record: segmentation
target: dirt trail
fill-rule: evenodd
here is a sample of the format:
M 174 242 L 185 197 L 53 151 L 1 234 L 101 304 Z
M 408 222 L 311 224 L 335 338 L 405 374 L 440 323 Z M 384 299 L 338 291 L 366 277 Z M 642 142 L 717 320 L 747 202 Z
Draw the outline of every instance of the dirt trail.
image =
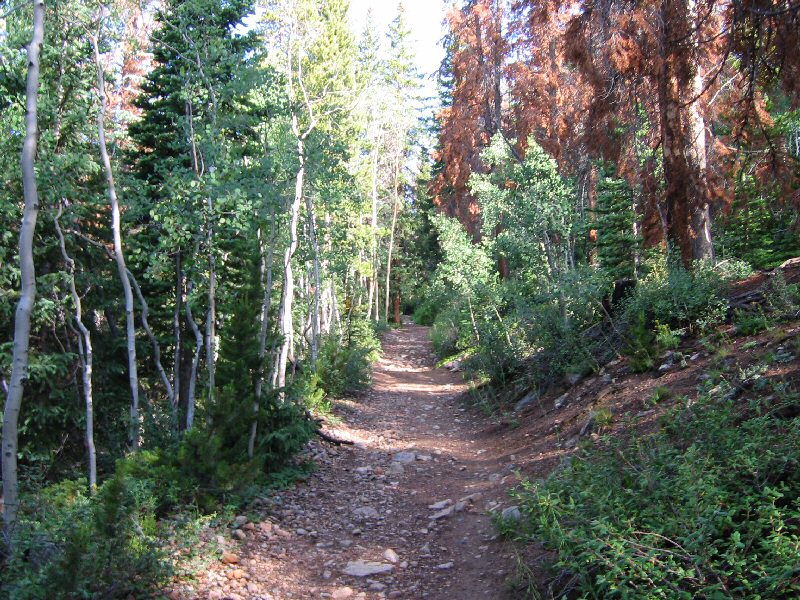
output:
M 330 433 L 354 442 L 353 446 L 312 445 L 312 453 L 320 468 L 305 483 L 284 492 L 263 506 L 263 516 L 217 539 L 239 560 L 235 564 L 214 563 L 187 597 L 217 599 L 281 600 L 285 598 L 427 598 L 433 600 L 504 599 L 503 586 L 513 567 L 510 550 L 496 539 L 488 511 L 507 504 L 503 491 L 512 478 L 511 466 L 481 445 L 483 419 L 462 407 L 456 398 L 464 389 L 460 376 L 436 367 L 425 327 L 409 326 L 385 334 L 383 359 L 376 365 L 373 390 L 359 400 L 339 403 L 335 412 L 342 420 Z M 381 572 L 363 576 L 354 573 L 371 570 Z

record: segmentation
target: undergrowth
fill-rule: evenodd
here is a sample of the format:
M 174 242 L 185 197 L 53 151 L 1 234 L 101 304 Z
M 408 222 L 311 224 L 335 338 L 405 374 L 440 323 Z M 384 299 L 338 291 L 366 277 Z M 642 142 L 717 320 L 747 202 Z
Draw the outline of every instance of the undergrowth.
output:
M 542 483 L 526 481 L 512 493 L 523 514 L 522 522 L 500 522 L 501 530 L 521 540 L 537 539 L 556 553 L 549 597 L 656 599 L 729 598 L 755 599 L 800 597 L 800 410 L 800 396 L 796 387 L 782 380 L 768 380 L 764 364 L 725 374 L 717 384 L 707 383 L 692 406 L 680 405 L 665 416 L 661 432 L 628 440 L 606 438 L 565 464 Z

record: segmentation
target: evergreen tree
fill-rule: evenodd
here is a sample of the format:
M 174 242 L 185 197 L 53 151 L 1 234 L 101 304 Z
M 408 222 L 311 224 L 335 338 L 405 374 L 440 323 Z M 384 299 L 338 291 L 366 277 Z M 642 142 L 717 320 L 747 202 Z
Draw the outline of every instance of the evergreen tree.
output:
M 600 178 L 596 190 L 596 206 L 594 212 L 594 222 L 592 226 L 597 231 L 597 254 L 599 265 L 615 280 L 635 277 L 636 272 L 635 258 L 639 241 L 634 233 L 635 214 L 633 208 L 633 196 L 630 187 L 624 179 L 615 177 L 614 165 L 605 165 L 600 170 Z

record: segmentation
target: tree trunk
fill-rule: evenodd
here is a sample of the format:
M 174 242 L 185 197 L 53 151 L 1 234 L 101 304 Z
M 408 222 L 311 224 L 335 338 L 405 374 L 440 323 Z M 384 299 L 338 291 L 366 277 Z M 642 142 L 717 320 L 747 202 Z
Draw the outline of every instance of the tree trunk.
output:
M 187 299 L 185 305 L 186 319 L 194 335 L 195 341 L 195 348 L 190 373 L 188 385 L 186 421 L 186 429 L 190 430 L 193 426 L 196 405 L 195 398 L 198 369 L 201 352 L 203 345 L 203 338 L 199 328 L 193 317 L 191 305 L 191 292 L 193 287 L 193 283 L 190 279 L 187 290 Z
M 377 135 L 374 141 L 375 146 L 372 153 L 372 183 L 371 198 L 372 202 L 371 211 L 371 244 L 372 274 L 370 285 L 368 300 L 368 316 L 372 313 L 374 300 L 375 306 L 375 320 L 379 321 L 378 310 L 378 210 L 377 176 L 378 166 L 378 160 Z
M 311 320 L 311 324 L 312 336 L 310 342 L 311 367 L 312 372 L 316 372 L 316 367 L 321 328 L 320 321 L 320 290 L 321 286 L 320 269 L 319 246 L 316 234 L 315 220 L 313 203 L 310 197 L 306 197 L 306 206 L 308 214 L 309 230 L 309 239 L 312 245 L 313 257 L 313 298 Z
M 133 297 L 122 247 L 121 235 L 120 210 L 109 156 L 106 143 L 104 123 L 106 103 L 104 76 L 99 50 L 99 36 L 102 25 L 102 5 L 98 13 L 98 31 L 91 36 L 97 73 L 97 90 L 99 98 L 99 109 L 97 119 L 99 149 L 105 173 L 108 195 L 112 212 L 112 226 L 114 253 L 120 280 L 123 288 L 125 305 L 129 381 L 131 398 L 129 442 L 134 450 L 139 448 L 140 429 L 138 377 L 137 373 Z
M 251 427 L 248 445 L 248 457 L 253 458 L 257 435 L 258 417 L 261 402 L 264 379 L 264 363 L 266 355 L 266 343 L 271 302 L 272 281 L 273 275 L 272 270 L 275 241 L 276 237 L 275 226 L 275 217 L 274 212 L 271 216 L 271 225 L 269 245 L 265 256 L 263 245 L 261 241 L 261 230 L 258 231 L 259 247 L 261 254 L 261 274 L 264 285 L 264 293 L 260 321 L 259 344 L 259 369 L 255 386 L 254 417 Z
M 294 290 L 294 282 L 291 262 L 298 245 L 298 237 L 297 230 L 303 194 L 305 167 L 305 153 L 303 137 L 297 135 L 297 153 L 300 165 L 295 178 L 295 192 L 293 201 L 290 207 L 290 236 L 289 243 L 284 253 L 282 290 L 278 318 L 279 333 L 283 337 L 273 378 L 273 384 L 275 388 L 282 389 L 286 384 L 286 370 L 288 362 L 294 358 L 291 354 L 293 331 L 292 309 Z M 298 130 L 297 116 L 292 114 L 293 128 Z
M 391 225 L 386 267 L 385 291 L 384 312 L 384 318 L 388 324 L 389 316 L 389 308 L 391 280 L 391 266 L 395 231 L 399 205 L 398 193 L 399 179 L 399 170 L 400 154 L 395 159 L 393 194 L 393 212 Z
M 401 309 L 400 311 L 401 303 L 400 292 L 395 292 L 393 305 L 394 319 L 395 324 L 399 326 L 401 323 Z
M 148 319 L 149 313 L 149 307 L 138 283 L 130 270 L 126 270 L 129 278 L 140 304 L 141 310 L 141 322 L 151 344 L 153 351 L 153 358 L 155 366 L 167 394 L 171 410 L 174 412 L 176 408 L 176 401 L 174 391 L 169 378 L 161 362 L 161 350 L 158 342 L 149 325 Z
M 208 221 L 207 226 L 207 242 L 209 277 L 208 296 L 208 312 L 206 322 L 206 366 L 208 374 L 207 407 L 206 415 L 208 424 L 211 426 L 213 411 L 215 404 L 216 343 L 216 273 L 213 240 L 214 233 L 213 224 L 213 201 L 210 193 L 207 198 Z
M 3 517 L 6 539 L 10 539 L 11 530 L 15 524 L 18 510 L 18 482 L 17 478 L 18 422 L 24 382 L 27 377 L 30 322 L 36 294 L 35 271 L 33 257 L 33 240 L 39 203 L 34 164 L 36 154 L 38 121 L 37 116 L 37 106 L 39 82 L 40 53 L 44 35 L 44 0 L 33 0 L 33 29 L 32 38 L 27 50 L 28 68 L 26 87 L 26 133 L 20 160 L 22 175 L 24 203 L 22 224 L 20 228 L 19 247 L 21 283 L 20 299 L 16 307 L 12 367 L 4 410 L 2 450 L 3 502 Z
M 91 335 L 88 329 L 82 321 L 82 302 L 76 288 L 75 277 L 75 262 L 67 253 L 65 241 L 59 222 L 61 216 L 63 212 L 63 206 L 59 205 L 57 212 L 53 219 L 55 228 L 59 241 L 61 253 L 69 274 L 68 282 L 75 312 L 74 317 L 77 328 L 80 335 L 78 340 L 79 358 L 81 363 L 83 395 L 85 404 L 85 417 L 86 421 L 85 430 L 88 467 L 88 478 L 90 494 L 94 494 L 97 484 L 96 455 L 93 431 L 93 402 L 92 379 L 93 357 Z
M 173 372 L 173 390 L 174 400 L 172 406 L 172 411 L 173 425 L 177 431 L 179 428 L 179 408 L 181 396 L 181 367 L 182 345 L 180 320 L 181 316 L 183 300 L 183 277 L 181 255 L 180 248 L 176 254 L 176 271 L 175 294 L 176 296 L 173 317 L 173 332 L 175 343 L 174 349 Z
M 666 187 L 666 227 L 669 241 L 679 252 L 685 266 L 690 266 L 693 259 L 704 260 L 713 258 L 713 248 L 710 231 L 710 208 L 706 172 L 705 124 L 700 112 L 699 97 L 703 89 L 702 71 L 697 58 L 699 16 L 696 0 L 662 0 L 661 65 L 658 90 L 660 107 L 664 176 Z

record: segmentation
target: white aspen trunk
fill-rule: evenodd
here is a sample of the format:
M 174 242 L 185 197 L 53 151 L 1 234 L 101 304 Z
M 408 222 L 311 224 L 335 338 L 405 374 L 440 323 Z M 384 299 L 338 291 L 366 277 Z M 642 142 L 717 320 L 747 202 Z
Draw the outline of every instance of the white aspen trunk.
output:
M 271 227 L 269 245 L 265 256 L 263 245 L 261 241 L 261 228 L 258 229 L 259 247 L 261 254 L 261 275 L 264 282 L 264 293 L 260 318 L 259 347 L 259 371 L 255 386 L 254 419 L 251 425 L 250 435 L 248 443 L 248 457 L 252 458 L 254 454 L 255 443 L 257 438 L 258 414 L 261 402 L 264 380 L 264 363 L 266 355 L 266 342 L 268 330 L 269 315 L 271 303 L 272 279 L 273 275 L 272 270 L 275 241 L 276 237 L 275 226 L 275 217 L 274 212 L 271 216 Z
M 378 202 L 377 183 L 378 159 L 377 136 L 374 137 L 374 147 L 372 153 L 372 158 L 371 221 L 371 252 L 372 274 L 368 293 L 367 312 L 369 318 L 372 314 L 374 300 L 375 312 L 375 320 L 378 321 L 378 242 L 377 238 L 378 224 Z
M 207 228 L 207 242 L 209 275 L 208 296 L 208 312 L 206 320 L 206 366 L 208 374 L 207 409 L 207 422 L 210 426 L 212 422 L 212 412 L 215 402 L 216 345 L 216 278 L 215 259 L 213 247 L 213 202 L 210 193 L 207 198 L 208 221 Z
M 341 317 L 339 309 L 336 294 L 335 282 L 332 276 L 330 285 L 331 293 L 331 302 L 332 320 L 333 324 L 341 336 Z M 346 284 L 345 289 L 346 291 Z
M 321 284 L 320 271 L 319 247 L 316 232 L 315 220 L 313 202 L 311 198 L 307 196 L 306 205 L 308 214 L 309 228 L 309 238 L 312 245 L 313 255 L 313 300 L 311 312 L 311 337 L 310 344 L 311 366 L 312 372 L 316 372 L 321 325 L 320 324 L 320 290 Z
M 398 212 L 398 204 L 399 166 L 400 156 L 395 156 L 393 203 L 393 212 L 390 233 L 390 237 L 387 256 L 386 270 L 385 289 L 384 318 L 388 324 L 388 319 L 390 300 L 390 289 L 391 265 L 393 248 L 396 223 Z
M 286 370 L 293 344 L 293 331 L 292 308 L 294 292 L 294 280 L 291 262 L 298 245 L 298 236 L 297 231 L 302 200 L 305 170 L 305 158 L 303 137 L 297 135 L 297 151 L 300 165 L 295 178 L 295 193 L 290 209 L 289 243 L 284 251 L 283 272 L 283 280 L 278 319 L 279 333 L 283 338 L 278 354 L 277 364 L 274 377 L 274 387 L 280 389 L 284 388 L 286 384 Z M 296 113 L 292 117 L 293 129 L 297 132 L 299 127 Z
M 80 335 L 78 340 L 79 358 L 82 369 L 82 384 L 85 407 L 85 416 L 86 422 L 85 429 L 88 469 L 88 480 L 90 495 L 95 493 L 97 485 L 96 454 L 93 429 L 93 403 L 92 380 L 93 356 L 90 332 L 82 320 L 82 302 L 76 288 L 75 277 L 75 262 L 67 253 L 65 241 L 60 225 L 59 220 L 63 212 L 63 205 L 59 205 L 57 212 L 53 219 L 55 228 L 59 241 L 60 250 L 69 274 L 68 282 L 71 296 L 74 306 L 74 317 L 77 328 Z
M 123 288 L 125 305 L 129 382 L 131 393 L 130 426 L 129 439 L 131 446 L 135 451 L 139 447 L 140 427 L 138 384 L 136 357 L 133 297 L 122 247 L 120 217 L 120 210 L 110 160 L 107 149 L 104 124 L 106 101 L 104 75 L 99 50 L 99 33 L 102 26 L 103 9 L 101 5 L 98 15 L 98 31 L 91 36 L 97 73 L 97 90 L 99 98 L 99 108 L 97 121 L 99 148 L 106 178 L 107 190 L 112 212 L 112 226 L 114 253 L 120 280 Z
M 144 297 L 138 282 L 129 269 L 125 269 L 141 306 L 141 322 L 151 344 L 153 349 L 153 358 L 156 369 L 165 388 L 171 409 L 176 410 L 175 397 L 172 385 L 168 376 L 161 362 L 161 353 L 160 346 L 148 323 L 149 307 Z
M 191 279 L 188 284 L 187 293 L 187 299 L 185 305 L 186 319 L 194 335 L 195 341 L 195 346 L 188 385 L 187 398 L 186 430 L 190 430 L 193 426 L 195 411 L 195 400 L 197 377 L 200 357 L 203 344 L 203 338 L 199 328 L 193 317 L 190 298 L 193 285 Z
M 179 249 L 176 255 L 176 277 L 175 292 L 176 296 L 173 317 L 173 333 L 175 342 L 173 364 L 173 393 L 174 399 L 172 407 L 172 413 L 173 423 L 176 430 L 179 428 L 179 420 L 178 411 L 180 399 L 181 387 L 181 361 L 182 345 L 180 321 L 183 299 L 183 276 L 181 260 L 181 252 Z
M 40 63 L 39 58 L 44 35 L 44 0 L 33 0 L 33 29 L 31 41 L 27 48 L 28 68 L 26 87 L 26 134 L 21 154 L 20 163 L 22 174 L 24 203 L 22 224 L 20 228 L 19 247 L 21 283 L 20 299 L 16 307 L 12 367 L 4 410 L 2 450 L 3 504 L 3 517 L 6 539 L 10 539 L 11 531 L 16 521 L 18 509 L 18 478 L 17 474 L 18 422 L 22 399 L 24 382 L 27 377 L 30 330 L 30 320 L 36 293 L 35 273 L 33 257 L 33 240 L 39 203 L 34 161 L 36 154 L 38 121 L 37 108 Z

